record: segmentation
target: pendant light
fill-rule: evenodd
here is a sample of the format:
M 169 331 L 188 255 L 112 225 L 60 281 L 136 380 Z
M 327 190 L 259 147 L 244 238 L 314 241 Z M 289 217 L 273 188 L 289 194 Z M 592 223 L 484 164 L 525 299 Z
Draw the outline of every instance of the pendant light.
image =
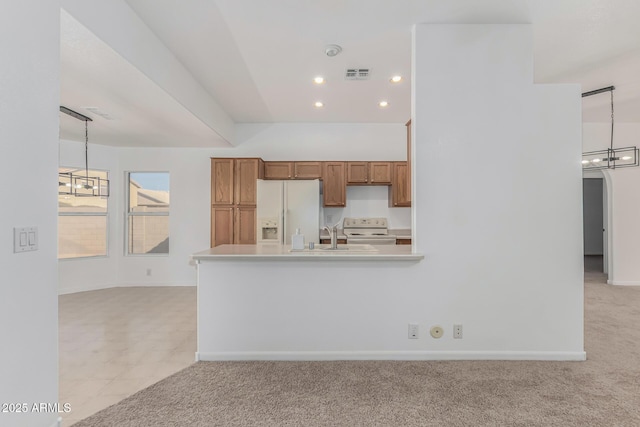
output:
M 81 173 L 65 172 L 59 172 L 59 194 L 64 195 L 71 195 L 77 197 L 109 197 L 109 180 L 107 179 L 95 176 L 89 176 L 88 159 L 88 122 L 93 120 L 92 119 L 79 113 L 60 105 L 60 111 L 84 122 L 85 124 L 85 170 L 84 177 Z
M 582 153 L 582 164 L 583 170 L 617 169 L 618 168 L 639 166 L 640 157 L 636 146 L 619 148 L 614 148 L 613 144 L 614 124 L 614 111 L 613 96 L 614 86 L 610 86 L 588 92 L 582 93 L 582 98 L 602 93 L 610 92 L 611 102 L 611 122 L 610 145 L 608 149 Z

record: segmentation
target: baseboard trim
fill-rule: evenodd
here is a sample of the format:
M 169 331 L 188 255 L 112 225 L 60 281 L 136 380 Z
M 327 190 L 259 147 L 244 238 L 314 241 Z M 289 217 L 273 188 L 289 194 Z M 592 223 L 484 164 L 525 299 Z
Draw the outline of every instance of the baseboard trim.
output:
M 118 285 L 112 284 L 98 284 L 94 285 L 68 288 L 63 289 L 59 289 L 58 294 L 63 295 L 77 293 L 81 292 L 98 290 L 111 288 L 118 287 Z
M 450 360 L 488 360 L 553 361 L 586 361 L 586 352 L 520 351 L 491 352 L 487 351 L 444 351 L 440 352 L 426 351 L 374 351 L 360 352 L 338 351 L 315 352 L 299 351 L 269 351 L 259 352 L 196 352 L 196 361 L 297 361 L 363 360 L 409 360 L 416 361 L 423 360 L 427 361 Z
M 622 286 L 640 286 L 640 281 L 621 281 L 611 280 L 607 280 L 607 284 L 611 285 Z
M 186 287 L 193 286 L 193 287 L 197 286 L 196 283 L 166 283 L 144 282 L 139 283 L 133 283 L 121 284 L 116 287 Z
M 113 284 L 105 285 L 98 285 L 72 288 L 62 289 L 58 291 L 58 295 L 63 295 L 81 292 L 115 288 L 140 287 L 195 287 L 197 284 L 173 283 L 138 283 L 136 284 L 129 284 L 123 285 L 121 284 L 117 285 Z

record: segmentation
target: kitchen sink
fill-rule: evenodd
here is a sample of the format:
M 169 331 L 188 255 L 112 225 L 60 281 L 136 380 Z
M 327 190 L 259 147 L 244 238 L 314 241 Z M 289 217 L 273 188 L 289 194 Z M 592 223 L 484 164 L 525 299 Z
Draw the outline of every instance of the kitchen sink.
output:
M 332 249 L 330 245 L 326 244 L 316 244 L 313 249 L 306 248 L 302 250 L 289 250 L 289 252 L 300 253 L 356 253 L 377 252 L 378 250 L 371 245 L 367 244 L 341 244 L 337 245 L 337 249 Z

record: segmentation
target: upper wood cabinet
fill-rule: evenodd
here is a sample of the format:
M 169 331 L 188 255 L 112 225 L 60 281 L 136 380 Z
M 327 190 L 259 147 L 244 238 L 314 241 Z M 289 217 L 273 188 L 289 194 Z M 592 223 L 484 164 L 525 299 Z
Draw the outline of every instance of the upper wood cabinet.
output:
M 280 180 L 295 179 L 322 179 L 322 162 L 309 161 L 295 162 L 290 162 L 274 161 L 272 162 L 265 162 L 265 179 L 276 179 Z
M 392 162 L 392 183 L 389 189 L 389 205 L 392 207 L 410 207 L 411 205 L 409 189 L 409 185 L 408 162 Z
M 322 179 L 322 162 L 308 162 L 294 162 L 294 179 Z
M 249 206 L 256 206 L 257 202 L 257 179 L 264 177 L 264 162 L 260 159 L 250 158 L 248 159 L 235 159 L 235 204 Z
M 392 162 L 347 162 L 347 185 L 365 185 L 369 184 L 378 185 L 390 185 L 392 181 Z
M 211 158 L 211 201 L 212 205 L 244 205 L 255 206 L 257 202 L 257 179 L 263 177 L 264 173 L 264 163 L 261 159 L 253 158 L 244 158 L 240 159 L 228 158 Z
M 264 162 L 265 171 L 264 174 L 264 179 L 272 179 L 285 180 L 293 178 L 293 162 L 270 161 L 268 162 Z
M 342 207 L 346 206 L 346 195 L 345 162 L 323 162 L 323 206 L 328 207 Z
M 234 179 L 235 175 L 234 170 L 234 159 L 228 158 L 211 158 L 211 201 L 212 205 L 232 205 L 234 202 L 235 189 L 234 191 Z

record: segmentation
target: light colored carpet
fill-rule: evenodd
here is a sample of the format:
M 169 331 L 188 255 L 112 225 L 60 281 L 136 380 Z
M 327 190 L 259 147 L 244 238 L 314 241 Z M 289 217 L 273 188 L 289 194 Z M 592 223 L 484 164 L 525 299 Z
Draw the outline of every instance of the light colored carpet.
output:
M 584 362 L 505 362 L 463 361 L 441 362 L 349 361 L 327 362 L 200 362 L 78 423 L 76 427 L 101 426 L 457 426 L 640 426 L 640 288 L 607 286 L 601 273 L 589 272 L 585 274 L 586 346 L 588 360 Z

